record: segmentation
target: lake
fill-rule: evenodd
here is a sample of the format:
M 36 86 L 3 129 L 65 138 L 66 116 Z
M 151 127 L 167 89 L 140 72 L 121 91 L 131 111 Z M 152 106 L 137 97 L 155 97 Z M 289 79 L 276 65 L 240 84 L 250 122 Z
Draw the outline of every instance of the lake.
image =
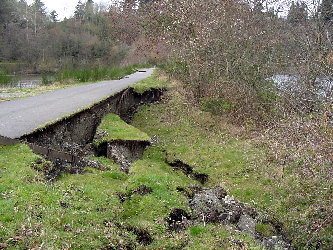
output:
M 273 76 L 268 80 L 272 80 L 274 84 L 278 91 L 282 93 L 287 93 L 292 95 L 299 96 L 303 94 L 305 89 L 309 90 L 306 84 L 299 75 L 290 75 L 278 74 Z M 318 100 L 328 102 L 326 101 L 333 102 L 333 79 L 329 77 L 319 77 L 315 79 L 314 84 L 312 91 L 312 97 L 314 97 Z

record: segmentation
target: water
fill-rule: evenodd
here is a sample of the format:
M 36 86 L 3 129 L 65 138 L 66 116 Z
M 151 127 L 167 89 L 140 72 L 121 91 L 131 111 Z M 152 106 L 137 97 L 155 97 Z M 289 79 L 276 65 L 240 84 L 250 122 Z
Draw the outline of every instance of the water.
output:
M 42 75 L 38 74 L 30 74 L 28 75 L 11 75 L 12 79 L 10 83 L 8 84 L 0 85 L 0 87 L 5 88 L 33 88 L 38 86 L 42 84 L 43 83 L 42 79 Z M 49 81 L 53 81 L 54 80 L 54 76 L 52 75 L 47 75 L 47 78 L 45 78 Z
M 40 75 L 22 75 L 18 76 L 18 81 L 15 87 L 22 88 L 29 88 L 36 87 L 42 84 L 42 76 Z
M 333 79 L 328 77 L 316 78 L 313 85 L 311 89 L 306 84 L 299 75 L 289 75 L 277 74 L 270 78 L 273 82 L 278 91 L 300 97 L 300 96 L 304 96 L 305 93 L 313 93 L 311 98 L 321 101 L 325 101 L 333 102 Z

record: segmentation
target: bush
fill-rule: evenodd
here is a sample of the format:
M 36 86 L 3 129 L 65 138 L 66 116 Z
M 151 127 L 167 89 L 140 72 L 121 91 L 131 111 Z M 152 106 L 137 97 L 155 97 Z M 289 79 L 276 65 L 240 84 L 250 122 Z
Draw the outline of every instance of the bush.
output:
M 3 85 L 7 85 L 12 82 L 12 76 L 9 76 L 1 72 L 0 73 L 0 84 Z
M 114 80 L 119 79 L 127 75 L 134 73 L 138 68 L 151 66 L 144 64 L 136 64 L 123 67 L 113 67 L 109 68 L 105 67 L 100 67 L 96 64 L 92 69 L 86 68 L 82 69 L 66 68 L 56 73 L 55 77 L 55 81 L 59 82 L 63 82 L 63 81 L 72 79 L 81 82 L 87 82 L 92 81 L 109 80 L 107 79 Z
M 332 66 L 333 50 L 331 40 L 332 33 L 327 25 L 323 24 L 315 17 L 295 23 L 291 23 L 281 18 L 273 11 L 264 11 L 260 4 L 256 6 L 237 1 L 218 1 L 212 0 L 204 1 L 194 0 L 192 1 L 179 1 L 172 4 L 160 4 L 157 10 L 155 4 L 152 8 L 156 13 L 147 15 L 151 18 L 150 33 L 163 38 L 171 53 L 167 62 L 162 67 L 169 73 L 183 82 L 197 103 L 212 98 L 215 106 L 209 105 L 213 112 L 223 109 L 226 102 L 234 104 L 233 109 L 229 114 L 234 117 L 233 121 L 243 123 L 250 119 L 259 123 L 278 118 L 286 113 L 311 112 L 320 110 L 316 97 L 313 93 L 319 90 L 315 83 L 319 76 L 332 79 L 333 70 Z M 301 74 L 302 82 L 297 83 L 299 92 L 297 96 L 282 94 L 267 80 L 274 74 Z M 164 15 L 155 15 L 162 12 Z

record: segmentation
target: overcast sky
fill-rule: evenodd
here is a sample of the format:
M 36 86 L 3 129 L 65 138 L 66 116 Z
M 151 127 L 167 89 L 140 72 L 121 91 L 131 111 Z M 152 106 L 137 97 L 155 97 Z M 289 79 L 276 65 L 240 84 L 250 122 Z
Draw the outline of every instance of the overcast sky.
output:
M 44 3 L 48 10 L 50 12 L 54 10 L 58 13 L 58 19 L 62 20 L 65 17 L 69 18 L 70 17 L 74 14 L 75 6 L 78 4 L 79 0 L 42 0 L 43 4 Z M 296 2 L 301 0 L 268 0 L 265 2 L 269 2 L 269 6 L 275 6 L 275 9 L 279 9 L 281 15 L 286 15 L 289 9 L 291 3 L 294 1 Z M 302 0 L 305 2 L 308 4 L 310 15 L 314 10 L 313 6 L 315 6 L 321 1 L 319 0 Z M 111 3 L 118 1 L 116 0 L 94 0 L 94 3 L 101 4 L 103 4 L 107 6 L 111 5 Z M 31 4 L 34 0 L 27 0 L 27 4 Z M 82 3 L 84 3 L 88 0 L 81 0 Z
M 50 12 L 54 10 L 56 11 L 58 15 L 58 19 L 62 20 L 65 17 L 69 18 L 73 15 L 75 8 L 76 5 L 78 4 L 79 0 L 42 0 L 40 1 L 44 3 L 48 10 L 48 12 Z M 111 4 L 112 0 L 94 0 L 94 3 L 100 4 L 100 3 L 105 5 L 107 6 Z M 26 0 L 29 5 L 35 1 L 33 0 Z M 82 4 L 86 2 L 86 0 L 81 0 Z

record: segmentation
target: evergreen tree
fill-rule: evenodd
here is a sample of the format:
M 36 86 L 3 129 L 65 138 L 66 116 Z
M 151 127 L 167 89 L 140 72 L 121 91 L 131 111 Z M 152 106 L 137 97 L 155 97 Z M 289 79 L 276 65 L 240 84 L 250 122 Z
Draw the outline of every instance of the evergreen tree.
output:
M 54 9 L 50 14 L 51 21 L 53 22 L 57 22 L 58 20 L 58 15 L 56 11 Z
M 81 21 L 84 19 L 85 13 L 85 4 L 82 3 L 81 0 L 79 0 L 79 1 L 75 8 L 74 14 L 74 18 L 78 20 L 82 20 Z
M 304 2 L 298 3 L 300 2 L 292 2 L 291 6 L 288 13 L 287 19 L 290 23 L 294 23 L 294 24 L 298 23 L 302 23 L 306 21 L 308 14 L 307 10 L 307 6 Z
M 46 16 L 46 7 L 44 3 L 42 1 L 38 0 L 34 0 L 33 5 L 32 3 L 32 7 L 34 10 L 35 11 L 44 16 Z
M 6 1 L 1 0 L 0 3 L 0 25 L 2 25 L 5 27 L 6 27 L 8 23 L 12 21 L 12 17 L 11 15 L 13 12 L 15 8 L 14 7 L 15 2 L 14 0 L 10 0 Z
M 327 23 L 333 21 L 333 0 L 322 0 L 322 2 L 319 8 L 320 15 L 320 19 L 325 23 Z

